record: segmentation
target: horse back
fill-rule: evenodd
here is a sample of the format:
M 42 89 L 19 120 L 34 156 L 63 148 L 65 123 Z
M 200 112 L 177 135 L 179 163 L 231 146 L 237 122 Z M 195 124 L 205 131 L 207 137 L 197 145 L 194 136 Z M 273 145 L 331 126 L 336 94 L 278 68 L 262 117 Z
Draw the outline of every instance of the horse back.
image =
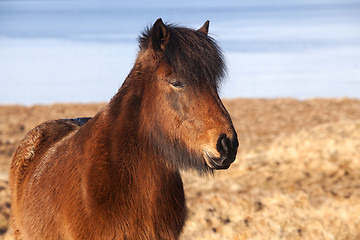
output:
M 91 118 L 79 118 L 75 119 L 69 119 L 53 120 L 42 123 L 30 131 L 25 137 L 14 153 L 10 167 L 10 185 L 13 197 L 15 199 L 18 197 L 23 186 L 26 178 L 38 159 L 49 149 L 55 144 L 72 132 L 77 130 L 81 126 L 85 124 Z

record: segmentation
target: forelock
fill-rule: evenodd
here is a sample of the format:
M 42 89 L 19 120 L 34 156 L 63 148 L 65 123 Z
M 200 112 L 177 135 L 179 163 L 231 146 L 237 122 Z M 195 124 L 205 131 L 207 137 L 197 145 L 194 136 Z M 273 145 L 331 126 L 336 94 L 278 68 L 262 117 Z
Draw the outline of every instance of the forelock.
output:
M 215 40 L 206 34 L 192 29 L 170 25 L 166 25 L 170 35 L 170 37 L 164 49 L 163 55 L 168 64 L 171 66 L 176 76 L 185 80 L 187 84 L 199 86 L 201 87 L 211 85 L 217 89 L 226 72 L 223 54 Z M 142 34 L 139 39 L 140 49 L 145 49 L 149 47 L 150 38 L 152 29 L 148 27 Z

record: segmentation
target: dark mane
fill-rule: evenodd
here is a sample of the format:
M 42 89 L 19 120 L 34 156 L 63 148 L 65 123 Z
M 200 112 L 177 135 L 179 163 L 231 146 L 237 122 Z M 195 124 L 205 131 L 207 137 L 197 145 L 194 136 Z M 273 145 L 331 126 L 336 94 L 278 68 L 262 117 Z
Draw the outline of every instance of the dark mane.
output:
M 169 25 L 165 25 L 170 33 L 170 37 L 166 45 L 165 51 L 163 53 L 168 64 L 172 66 L 175 74 L 184 80 L 191 80 L 186 83 L 202 87 L 209 85 L 216 87 L 217 90 L 226 72 L 223 53 L 221 51 L 216 41 L 211 37 L 202 32 L 191 29 L 168 24 Z M 153 28 L 147 28 L 139 38 L 140 50 L 148 48 L 151 34 Z

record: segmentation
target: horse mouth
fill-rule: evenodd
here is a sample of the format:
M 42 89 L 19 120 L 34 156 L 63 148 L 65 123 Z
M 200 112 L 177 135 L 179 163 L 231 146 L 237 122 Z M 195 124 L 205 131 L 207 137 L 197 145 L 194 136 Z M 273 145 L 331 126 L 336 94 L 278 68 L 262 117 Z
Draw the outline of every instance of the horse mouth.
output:
M 210 153 L 205 149 L 203 152 L 204 159 L 208 167 L 210 167 L 212 169 L 228 169 L 231 163 L 222 164 L 218 164 L 225 161 L 223 160 L 226 160 L 226 157 L 222 156 L 218 158 L 214 157 L 212 157 Z

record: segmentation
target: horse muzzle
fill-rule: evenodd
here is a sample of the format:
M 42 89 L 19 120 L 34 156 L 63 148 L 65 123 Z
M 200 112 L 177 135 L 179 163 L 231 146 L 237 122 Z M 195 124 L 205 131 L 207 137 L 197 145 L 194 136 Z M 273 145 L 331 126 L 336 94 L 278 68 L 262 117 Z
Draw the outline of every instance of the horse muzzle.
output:
M 216 157 L 216 156 L 206 149 L 203 150 L 204 156 L 205 161 L 208 166 L 213 169 L 228 169 L 232 162 L 234 162 L 236 157 L 237 151 L 239 144 L 238 140 L 236 136 L 231 139 L 226 136 L 225 134 L 221 134 L 217 141 L 216 148 L 217 151 L 220 156 L 221 157 Z

